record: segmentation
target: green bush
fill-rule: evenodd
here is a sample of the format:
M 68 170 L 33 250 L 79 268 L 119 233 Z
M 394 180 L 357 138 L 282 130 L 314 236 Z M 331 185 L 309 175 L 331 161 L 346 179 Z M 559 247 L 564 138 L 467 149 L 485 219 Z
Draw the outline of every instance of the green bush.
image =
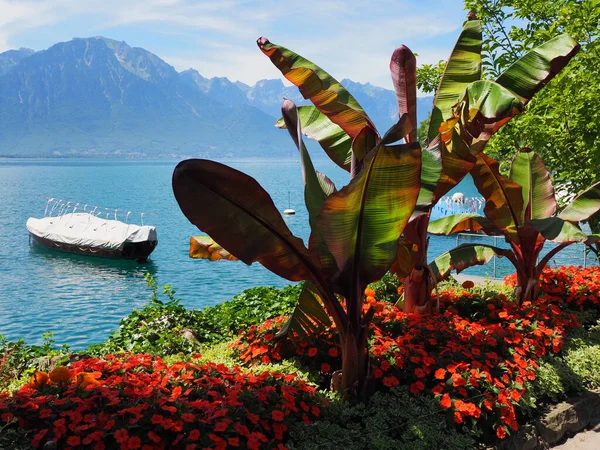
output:
M 298 450 L 336 450 L 341 448 L 348 450 L 380 449 L 415 450 L 443 449 L 448 450 L 464 450 L 477 447 L 475 441 L 470 437 L 457 431 L 446 411 L 440 410 L 439 405 L 434 399 L 424 396 L 415 397 L 409 393 L 406 387 L 394 388 L 389 394 L 378 393 L 372 398 L 369 404 L 352 406 L 343 402 L 334 400 L 331 405 L 324 413 L 323 420 L 307 427 L 300 423 L 291 430 L 292 441 L 288 444 L 288 448 Z
M 273 317 L 290 313 L 295 305 L 302 285 L 289 286 L 279 289 L 272 287 L 259 287 L 248 289 L 237 295 L 232 300 L 200 310 L 186 309 L 176 297 L 176 293 L 171 285 L 164 285 L 161 289 L 153 278 L 147 274 L 148 286 L 152 293 L 149 303 L 139 310 L 135 310 L 121 321 L 119 328 L 103 343 L 90 346 L 87 352 L 95 356 L 126 351 L 163 356 L 201 352 L 203 345 L 224 342 L 234 337 L 240 330 L 262 322 Z
M 401 284 L 401 283 L 397 276 L 388 272 L 379 281 L 372 283 L 369 287 L 375 291 L 375 296 L 378 301 L 387 302 L 394 304 L 399 300 L 398 288 Z

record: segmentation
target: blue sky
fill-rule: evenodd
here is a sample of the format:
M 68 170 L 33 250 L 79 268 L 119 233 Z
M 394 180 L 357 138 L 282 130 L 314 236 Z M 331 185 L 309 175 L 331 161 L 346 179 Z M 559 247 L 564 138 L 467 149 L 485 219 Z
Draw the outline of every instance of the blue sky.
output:
M 42 50 L 58 42 L 77 37 L 103 36 L 125 41 L 132 46 L 142 47 L 158 55 L 179 70 L 194 68 L 207 77 L 222 76 L 252 84 L 260 79 L 278 77 L 279 73 L 257 49 L 255 39 L 262 35 L 301 54 L 324 68 L 338 79 L 347 78 L 384 87 L 391 88 L 388 71 L 389 57 L 396 46 L 406 44 L 416 53 L 420 64 L 446 59 L 466 16 L 461 0 L 382 0 L 360 1 L 356 0 L 280 1 L 213 0 L 0 0 L 0 52 L 13 48 L 25 47 Z

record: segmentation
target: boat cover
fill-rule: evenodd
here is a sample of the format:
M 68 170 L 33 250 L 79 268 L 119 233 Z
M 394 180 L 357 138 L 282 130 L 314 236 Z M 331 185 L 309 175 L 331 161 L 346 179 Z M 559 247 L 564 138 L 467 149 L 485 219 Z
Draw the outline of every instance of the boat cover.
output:
M 35 235 L 55 242 L 84 247 L 99 248 L 109 250 L 121 250 L 125 243 L 131 243 L 157 240 L 156 228 L 152 226 L 141 226 L 133 224 L 129 224 L 116 220 L 105 219 L 88 213 L 70 213 L 61 216 L 53 217 L 46 217 L 41 219 L 29 218 L 26 224 L 28 231 Z

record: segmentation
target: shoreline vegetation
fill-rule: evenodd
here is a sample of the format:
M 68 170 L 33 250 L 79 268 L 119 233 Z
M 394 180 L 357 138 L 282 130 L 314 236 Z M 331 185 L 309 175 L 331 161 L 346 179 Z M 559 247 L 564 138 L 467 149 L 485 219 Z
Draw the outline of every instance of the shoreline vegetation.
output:
M 464 449 L 497 443 L 539 416 L 547 406 L 600 385 L 600 268 L 563 267 L 544 270 L 541 284 L 543 293 L 539 301 L 516 308 L 514 300 L 514 277 L 507 277 L 504 285 L 448 281 L 439 286 L 440 313 L 430 316 L 403 313 L 394 305 L 403 289 L 393 274 L 367 288 L 367 303 L 377 310 L 369 342 L 378 392 L 367 405 L 352 405 L 328 390 L 334 373 L 341 363 L 339 344 L 330 328 L 311 340 L 299 340 L 297 349 L 288 338 L 276 338 L 276 333 L 294 307 L 302 286 L 248 288 L 230 301 L 199 311 L 182 308 L 171 285 L 160 286 L 148 275 L 150 302 L 126 317 L 106 341 L 77 352 L 56 346 L 50 333 L 44 335 L 45 343 L 38 347 L 0 339 L 0 448 L 41 448 L 48 442 L 55 442 L 58 448 L 237 448 L 351 448 L 429 448 Z

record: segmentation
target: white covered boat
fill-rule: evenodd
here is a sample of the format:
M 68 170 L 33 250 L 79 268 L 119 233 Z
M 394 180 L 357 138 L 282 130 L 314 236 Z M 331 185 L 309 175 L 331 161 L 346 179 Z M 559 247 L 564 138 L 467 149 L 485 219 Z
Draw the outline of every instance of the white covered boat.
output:
M 118 220 L 118 211 L 114 209 L 103 208 L 74 205 L 60 200 L 50 199 L 46 208 L 45 217 L 40 219 L 34 218 L 29 218 L 26 225 L 32 240 L 37 243 L 46 247 L 67 252 L 114 258 L 131 259 L 142 261 L 146 260 L 156 246 L 158 241 L 155 227 L 143 225 L 143 213 L 142 217 L 142 225 L 129 223 L 131 212 L 122 212 L 126 217 L 125 222 Z

